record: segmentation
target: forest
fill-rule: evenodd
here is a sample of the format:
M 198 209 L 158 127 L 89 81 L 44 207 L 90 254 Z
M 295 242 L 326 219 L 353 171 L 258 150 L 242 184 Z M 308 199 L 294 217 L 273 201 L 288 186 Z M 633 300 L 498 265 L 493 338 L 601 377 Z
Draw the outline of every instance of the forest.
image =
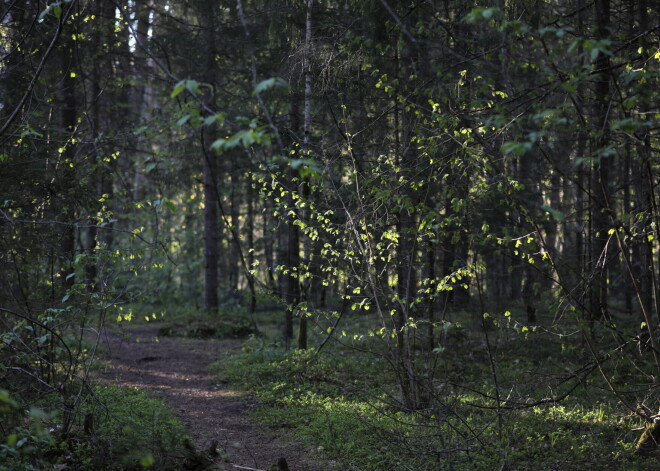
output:
M 660 198 L 660 0 L 59 0 L 2 0 L 0 12 L 0 470 L 203 469 L 287 471 L 310 470 L 648 470 L 660 467 Z M 147 387 L 106 381 L 118 345 L 139 344 L 136 332 L 151 332 L 140 361 L 145 365 L 161 357 L 157 346 L 208 352 L 212 381 L 240 395 L 245 417 L 259 430 L 313 451 L 315 461 L 287 450 L 261 461 L 238 461 L 239 445 L 211 430 L 203 440 L 182 409 Z

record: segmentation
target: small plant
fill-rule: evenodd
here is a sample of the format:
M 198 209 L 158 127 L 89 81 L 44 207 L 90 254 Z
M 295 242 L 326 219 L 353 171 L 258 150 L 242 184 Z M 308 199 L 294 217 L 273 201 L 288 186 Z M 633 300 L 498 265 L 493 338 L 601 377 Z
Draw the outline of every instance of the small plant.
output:
M 78 461 L 90 460 L 90 469 L 128 469 L 154 466 L 155 469 L 180 469 L 183 452 L 183 445 L 186 438 L 184 427 L 159 399 L 150 397 L 143 391 L 138 388 L 107 386 L 97 386 L 91 399 L 81 408 L 79 431 L 83 431 L 93 451 L 93 456 L 88 456 L 90 449 L 80 447 Z M 71 451 L 75 454 L 75 447 Z
M 479 471 L 505 468 L 520 471 L 528 469 L 577 471 L 583 469 L 621 470 L 650 469 L 648 457 L 633 455 L 638 423 L 635 417 L 621 415 L 615 404 L 586 395 L 579 390 L 561 402 L 526 406 L 509 407 L 505 404 L 499 408 L 493 403 L 494 389 L 488 378 L 484 353 L 476 350 L 474 341 L 458 342 L 439 354 L 436 389 L 430 409 L 413 412 L 398 408 L 396 384 L 387 381 L 385 361 L 336 344 L 320 354 L 312 350 L 284 350 L 262 338 L 253 337 L 244 343 L 241 353 L 225 358 L 215 366 L 220 377 L 251 392 L 258 405 L 253 411 L 257 419 L 279 430 L 289 430 L 296 438 L 334 458 L 341 457 L 343 466 L 369 471 L 388 469 L 443 470 L 473 469 Z M 501 351 L 499 372 L 502 384 L 516 385 L 522 369 L 535 368 L 539 361 L 552 357 L 561 358 L 565 365 L 574 359 L 560 344 L 530 340 L 517 344 L 517 349 Z M 501 343 L 511 342 L 507 336 L 502 336 Z
M 57 404 L 52 404 L 46 400 L 41 403 L 42 408 L 31 407 L 29 411 L 21 413 L 18 404 L 4 391 L 0 390 L 0 423 L 15 425 L 10 429 L 1 429 L 7 435 L 0 437 L 0 471 L 36 471 L 55 467 L 85 471 L 141 469 L 151 467 L 155 469 L 181 469 L 185 456 L 183 443 L 186 439 L 184 427 L 172 414 L 160 400 L 150 397 L 138 388 L 122 388 L 114 386 L 97 386 L 82 404 L 68 433 L 63 434 L 58 425 L 61 421 L 56 412 L 48 413 L 43 410 L 57 410 Z
M 45 428 L 42 421 L 49 417 L 43 410 L 33 407 L 26 411 L 22 411 L 17 401 L 12 398 L 8 391 L 0 389 L 0 432 L 4 433 L 0 437 L 0 471 L 37 471 L 47 464 L 41 451 L 50 447 L 55 441 L 51 431 Z

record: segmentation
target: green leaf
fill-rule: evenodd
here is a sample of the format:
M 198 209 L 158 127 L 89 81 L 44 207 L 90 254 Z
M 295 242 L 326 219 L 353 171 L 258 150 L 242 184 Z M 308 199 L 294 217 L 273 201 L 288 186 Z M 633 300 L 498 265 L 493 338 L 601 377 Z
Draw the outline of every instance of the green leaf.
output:
M 310 159 L 293 159 L 289 162 L 292 169 L 297 169 L 300 175 L 303 177 L 311 176 L 315 177 L 319 175 L 321 171 L 316 162 Z
M 464 19 L 465 22 L 472 24 L 490 20 L 492 18 L 500 13 L 500 9 L 496 7 L 489 8 L 474 8 Z
M 497 8 L 487 8 L 482 12 L 482 16 L 484 20 L 488 20 L 491 19 L 498 10 Z
M 152 171 L 157 165 L 157 163 L 153 162 L 151 162 L 147 164 L 145 168 L 145 172 L 148 173 Z
M 567 50 L 568 54 L 572 54 L 577 50 L 580 45 L 580 41 L 576 40 L 575 40 L 573 41 L 572 41 Z
M 216 115 L 211 115 L 204 119 L 202 124 L 206 126 L 213 124 L 216 120 L 217 122 L 218 116 Z
M 31 406 L 29 410 L 29 415 L 34 418 L 39 419 L 44 419 L 48 417 L 48 414 L 41 409 L 33 406 Z
M 177 121 L 176 125 L 180 127 L 184 125 L 190 120 L 191 116 L 190 114 L 184 116 Z
M 201 93 L 199 89 L 200 87 L 200 83 L 194 80 L 186 80 L 185 82 L 185 86 L 187 90 L 194 94 L 198 94 Z
M 214 151 L 219 152 L 224 149 L 227 142 L 227 139 L 221 138 L 214 141 L 211 145 L 211 149 L 216 150 Z
M 566 218 L 566 215 L 560 211 L 554 209 L 547 205 L 542 205 L 541 209 L 549 213 L 550 213 L 553 218 L 554 219 L 559 222 L 563 222 Z
M 47 6 L 40 14 L 38 18 L 38 22 L 42 22 L 45 17 L 49 12 L 51 7 L 49 6 Z
M 285 90 L 289 90 L 289 84 L 283 79 L 278 77 L 274 77 L 265 80 L 259 83 L 255 88 L 253 92 L 254 95 L 258 94 L 264 91 L 274 88 L 281 88 Z
M 240 141 L 241 141 L 244 147 L 248 147 L 256 142 L 253 132 L 249 131 L 244 131 L 240 137 Z
M 62 3 L 68 3 L 72 0 L 65 0 L 61 1 L 54 2 L 48 5 L 40 14 L 38 18 L 38 22 L 42 22 L 47 15 L 52 11 L 54 15 L 58 20 L 61 19 L 62 13 L 62 9 L 61 7 Z
M 171 98 L 175 98 L 177 96 L 185 89 L 186 89 L 193 94 L 197 95 L 201 93 L 200 88 L 200 84 L 197 80 L 186 79 L 177 83 L 171 93 Z
M 176 84 L 171 94 L 171 98 L 174 98 L 180 94 L 186 87 L 186 82 L 187 81 L 183 80 Z
M 140 465 L 143 467 L 151 467 L 155 462 L 155 460 L 151 453 L 147 453 L 147 454 L 140 458 Z

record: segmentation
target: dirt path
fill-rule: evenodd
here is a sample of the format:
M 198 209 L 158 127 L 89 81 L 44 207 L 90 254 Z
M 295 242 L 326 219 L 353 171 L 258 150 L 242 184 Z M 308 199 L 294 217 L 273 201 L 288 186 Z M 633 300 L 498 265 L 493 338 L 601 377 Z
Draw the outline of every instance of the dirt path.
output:
M 228 340 L 204 340 L 158 337 L 158 325 L 131 327 L 122 334 L 106 334 L 102 343 L 107 353 L 103 356 L 110 363 L 99 372 L 100 380 L 114 381 L 119 384 L 144 388 L 165 400 L 185 424 L 198 449 L 205 450 L 216 439 L 220 448 L 226 450 L 230 457 L 229 463 L 224 465 L 227 470 L 251 468 L 265 470 L 272 466 L 280 457 L 285 457 L 291 471 L 311 471 L 337 469 L 335 464 L 322 461 L 313 450 L 296 443 L 287 442 L 274 431 L 250 421 L 247 416 L 248 406 L 241 394 L 228 388 L 217 380 L 209 370 L 209 365 L 220 358 L 225 351 L 238 349 L 240 342 Z

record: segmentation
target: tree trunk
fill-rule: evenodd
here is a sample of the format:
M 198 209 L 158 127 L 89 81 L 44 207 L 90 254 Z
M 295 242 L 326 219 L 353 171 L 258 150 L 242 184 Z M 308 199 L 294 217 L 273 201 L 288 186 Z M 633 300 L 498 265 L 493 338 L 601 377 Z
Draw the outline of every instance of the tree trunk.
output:
M 609 57 L 601 52 L 593 63 L 596 70 L 595 97 L 595 106 L 594 113 L 598 127 L 594 131 L 597 135 L 593 151 L 600 154 L 596 156 L 592 177 L 592 194 L 593 198 L 592 213 L 592 246 L 591 257 L 593 278 L 590 301 L 590 311 L 592 317 L 608 317 L 608 284 L 607 269 L 609 255 L 607 250 L 610 203 L 610 191 L 609 186 L 610 168 L 614 155 L 606 155 L 602 153 L 610 143 L 609 128 L 610 102 L 610 86 Z M 602 40 L 609 38 L 610 14 L 610 0 L 597 0 L 595 4 L 596 38 Z
M 217 313 L 218 307 L 218 286 L 219 282 L 218 269 L 218 205 L 219 195 L 217 187 L 217 158 L 215 153 L 211 151 L 211 144 L 217 139 L 217 131 L 216 124 L 214 123 L 206 128 L 202 128 L 202 136 L 201 140 L 203 165 L 203 194 L 204 208 L 203 213 L 204 231 L 204 306 L 206 311 L 210 313 Z M 215 109 L 215 87 L 217 75 L 215 62 L 216 50 L 216 35 L 215 12 L 212 4 L 205 4 L 201 11 L 200 23 L 204 29 L 204 36 L 208 50 L 205 56 L 207 60 L 204 73 L 205 81 L 212 85 L 212 90 L 206 90 L 204 100 L 210 109 Z
M 77 73 L 73 40 L 66 39 L 63 43 L 61 55 L 62 86 L 60 92 L 61 106 L 60 110 L 61 138 L 64 143 L 58 164 L 60 176 L 58 200 L 60 205 L 58 209 L 60 219 L 64 224 L 61 229 L 60 248 L 60 269 L 59 274 L 64 292 L 70 289 L 75 281 L 74 277 L 75 273 L 73 265 L 75 253 L 75 244 L 76 234 L 73 224 L 75 219 L 74 202 L 71 192 L 71 186 L 76 180 L 75 176 L 76 170 L 75 160 L 77 146 L 73 138 L 75 133 L 77 117 L 76 77 Z
M 151 9 L 148 0 L 135 0 L 135 15 L 137 22 L 135 31 L 137 44 L 133 56 L 134 66 L 133 74 L 139 80 L 137 85 L 133 87 L 131 100 L 140 125 L 150 122 L 151 108 L 148 104 L 153 93 L 150 89 L 150 83 L 147 78 L 150 74 L 150 60 L 144 48 L 148 44 L 149 34 Z M 145 133 L 140 133 L 135 138 L 135 146 L 137 150 L 133 172 L 133 201 L 140 201 L 145 198 L 147 191 L 147 180 L 144 175 L 146 159 L 145 154 L 138 152 L 145 146 Z
M 256 251 L 254 236 L 254 222 L 255 218 L 254 209 L 254 193 L 249 180 L 245 186 L 246 202 L 246 220 L 247 228 L 246 226 L 248 248 L 247 259 L 248 269 L 256 272 L 256 267 L 254 266 L 255 258 L 255 249 Z M 250 313 L 253 314 L 256 312 L 256 293 L 254 283 L 248 278 L 248 286 L 250 293 Z M 247 274 L 245 275 L 249 277 L 251 275 Z
M 304 158 L 311 158 L 310 142 L 311 124 L 311 106 L 312 80 L 311 76 L 312 38 L 312 18 L 313 0 L 307 0 L 306 11 L 304 65 L 305 86 L 304 95 L 303 145 Z M 307 311 L 300 312 L 298 339 L 298 349 L 307 349 Z M 312 271 L 312 263 L 311 265 L 312 254 L 311 241 L 309 237 L 303 235 L 304 256 L 308 270 Z M 304 279 L 301 289 L 302 301 L 305 302 L 309 300 L 309 293 L 314 277 Z M 308 200 L 310 196 L 310 181 L 309 177 L 305 177 L 301 184 L 301 192 L 303 200 Z M 307 216 L 306 211 L 302 210 L 301 218 L 304 222 Z

